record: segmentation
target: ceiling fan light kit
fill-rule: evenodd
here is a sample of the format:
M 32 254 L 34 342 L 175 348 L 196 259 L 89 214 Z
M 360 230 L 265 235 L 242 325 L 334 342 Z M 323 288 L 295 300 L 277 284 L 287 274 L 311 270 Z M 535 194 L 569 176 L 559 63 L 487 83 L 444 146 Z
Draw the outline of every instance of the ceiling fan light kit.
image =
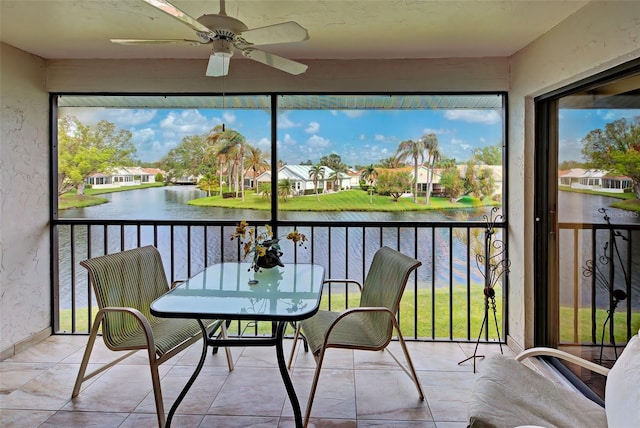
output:
M 304 73 L 308 69 L 307 65 L 255 48 L 260 45 L 300 42 L 309 39 L 308 31 L 297 22 L 289 21 L 262 27 L 250 29 L 240 20 L 226 15 L 225 8 L 225 0 L 220 0 L 220 10 L 218 14 L 205 14 L 195 19 L 166 0 L 143 0 L 148 4 L 178 20 L 195 31 L 198 40 L 180 39 L 111 39 L 111 42 L 126 45 L 169 44 L 211 45 L 212 50 L 206 72 L 206 76 L 219 77 L 227 75 L 229 70 L 229 62 L 235 50 L 240 50 L 243 56 L 250 59 L 293 75 Z

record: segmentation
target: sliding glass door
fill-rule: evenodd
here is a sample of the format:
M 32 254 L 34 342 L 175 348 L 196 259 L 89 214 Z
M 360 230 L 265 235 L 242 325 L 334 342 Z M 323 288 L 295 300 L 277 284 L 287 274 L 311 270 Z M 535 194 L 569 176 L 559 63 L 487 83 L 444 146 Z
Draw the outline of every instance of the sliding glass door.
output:
M 536 248 L 537 254 L 536 303 L 536 344 L 560 348 L 601 364 L 611 366 L 628 340 L 640 328 L 640 65 L 636 63 L 603 74 L 537 100 L 536 197 Z M 599 395 L 603 397 L 603 379 L 575 369 L 575 373 Z

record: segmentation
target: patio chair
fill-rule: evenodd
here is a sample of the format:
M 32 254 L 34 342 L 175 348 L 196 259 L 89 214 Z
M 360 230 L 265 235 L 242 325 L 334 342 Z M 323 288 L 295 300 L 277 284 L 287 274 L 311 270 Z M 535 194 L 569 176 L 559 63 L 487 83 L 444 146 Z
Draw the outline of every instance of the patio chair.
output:
M 303 424 L 307 426 L 325 354 L 328 348 L 338 348 L 374 351 L 386 350 L 411 379 L 417 388 L 420 400 L 424 400 L 424 394 L 402 335 L 396 316 L 403 293 L 410 274 L 421 265 L 421 262 L 388 247 L 382 247 L 375 254 L 363 285 L 352 279 L 327 279 L 324 284 L 334 283 L 357 284 L 361 292 L 359 306 L 339 312 L 321 310 L 312 317 L 297 323 L 289 366 L 290 368 L 298 337 L 302 334 L 306 339 L 316 361 L 316 367 Z M 408 370 L 386 347 L 392 339 L 395 329 L 407 363 Z
M 540 347 L 525 350 L 513 359 L 499 354 L 490 356 L 480 367 L 480 374 L 474 386 L 469 407 L 469 428 L 485 428 L 526 426 L 559 427 L 622 428 L 640 427 L 640 346 L 639 331 L 627 344 L 624 350 L 611 369 L 557 349 Z M 547 377 L 522 362 L 528 358 L 537 356 L 550 356 L 565 360 L 582 368 L 606 376 L 604 408 L 580 393 L 577 389 L 570 389 Z
M 150 303 L 170 289 L 158 250 L 152 245 L 120 252 L 85 260 L 79 263 L 88 270 L 90 281 L 94 290 L 99 309 L 96 315 L 72 393 L 72 398 L 79 394 L 82 383 L 109 368 L 142 349 L 147 349 L 159 427 L 165 427 L 165 418 L 158 366 L 202 338 L 202 331 L 196 320 L 160 318 L 150 315 Z M 100 326 L 102 326 L 102 337 L 107 347 L 114 351 L 131 351 L 85 375 L 90 358 Z M 219 329 L 222 336 L 226 338 L 226 325 L 222 320 L 202 320 L 210 337 Z M 229 370 L 234 370 L 229 348 L 225 348 Z M 181 281 L 177 281 L 171 284 L 172 288 Z

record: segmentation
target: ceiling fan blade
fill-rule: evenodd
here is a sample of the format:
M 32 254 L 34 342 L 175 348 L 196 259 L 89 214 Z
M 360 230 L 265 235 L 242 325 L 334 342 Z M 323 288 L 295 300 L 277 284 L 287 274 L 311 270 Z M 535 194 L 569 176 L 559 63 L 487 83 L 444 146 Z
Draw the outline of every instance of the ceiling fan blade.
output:
M 212 54 L 209 60 L 206 72 L 206 76 L 212 77 L 216 77 L 227 76 L 228 72 L 231 56 L 224 55 L 220 55 Z
M 252 29 L 242 32 L 242 38 L 255 45 L 260 45 L 284 43 L 297 42 L 309 39 L 308 31 L 299 24 L 293 21 L 289 21 L 281 23 L 263 27 Z
M 206 44 L 196 40 L 182 39 L 110 39 L 111 42 L 123 45 L 141 45 L 164 44 L 186 44 L 195 46 Z
M 282 57 L 259 50 L 250 48 L 242 50 L 242 54 L 246 57 L 291 74 L 296 75 L 304 73 L 307 70 L 308 66 L 304 64 Z
M 148 4 L 173 17 L 194 30 L 194 31 L 208 34 L 211 30 L 172 4 L 165 0 L 143 0 Z

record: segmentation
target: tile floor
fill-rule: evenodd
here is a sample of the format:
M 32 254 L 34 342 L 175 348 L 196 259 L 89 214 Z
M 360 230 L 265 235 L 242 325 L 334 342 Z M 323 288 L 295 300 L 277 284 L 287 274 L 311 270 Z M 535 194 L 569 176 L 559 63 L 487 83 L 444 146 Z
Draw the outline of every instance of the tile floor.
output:
M 420 401 L 415 387 L 409 378 L 394 362 L 388 352 L 328 350 L 311 416 L 310 427 L 390 427 L 466 428 L 468 399 L 475 377 L 472 360 L 460 365 L 456 364 L 473 353 L 475 344 L 409 342 L 408 346 L 426 396 L 426 401 Z M 156 427 L 156 419 L 151 382 L 145 354 L 140 352 L 84 383 L 80 395 L 74 399 L 70 398 L 87 336 L 52 336 L 44 341 L 0 363 L 0 427 Z M 203 370 L 178 410 L 172 427 L 294 427 L 293 414 L 277 366 L 274 348 L 232 348 L 236 370 L 228 372 L 224 352 L 208 356 Z M 191 374 L 200 354 L 201 344 L 197 343 L 159 367 L 166 412 Z M 299 346 L 291 376 L 304 412 L 315 365 L 312 356 Z M 88 370 L 94 363 L 108 360 L 115 354 L 98 341 Z M 478 355 L 499 352 L 499 345 L 480 346 Z M 392 342 L 390 349 L 403 362 L 398 342 Z M 293 341 L 287 339 L 285 346 L 289 350 Z M 508 348 L 503 347 L 506 355 L 514 355 Z

